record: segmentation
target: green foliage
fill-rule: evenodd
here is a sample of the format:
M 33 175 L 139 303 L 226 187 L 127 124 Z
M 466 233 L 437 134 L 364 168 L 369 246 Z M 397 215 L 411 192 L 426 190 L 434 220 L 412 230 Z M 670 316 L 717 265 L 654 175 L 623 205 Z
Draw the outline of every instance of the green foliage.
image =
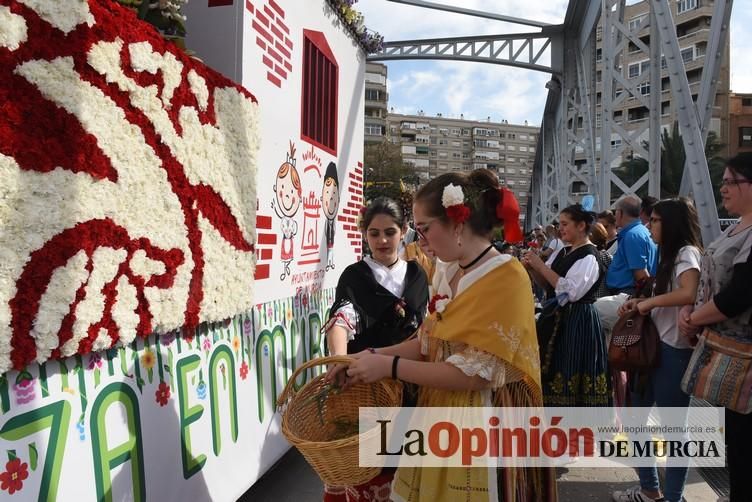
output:
M 674 197 L 679 194 L 686 156 L 682 139 L 677 122 L 674 122 L 670 130 L 663 130 L 661 137 L 661 167 L 660 198 Z M 724 145 L 720 143 L 716 132 L 710 131 L 705 144 L 705 155 L 707 159 L 711 182 L 714 188 L 715 199 L 718 206 L 719 215 L 726 214 L 720 202 L 721 200 L 719 191 L 720 183 L 725 165 L 725 161 L 720 155 Z M 627 184 L 631 186 L 648 170 L 649 165 L 648 160 L 640 157 L 636 157 L 625 161 L 615 170 L 621 179 Z M 636 193 L 639 196 L 647 195 L 647 185 L 643 185 Z M 644 149 L 649 149 L 649 143 L 643 142 Z
M 382 196 L 389 197 L 395 200 L 400 200 L 401 196 L 408 184 L 417 184 L 417 175 L 403 162 L 400 146 L 386 141 L 378 143 L 365 145 L 364 152 L 364 168 L 366 180 L 366 186 L 364 194 L 366 200 L 372 200 L 377 197 Z

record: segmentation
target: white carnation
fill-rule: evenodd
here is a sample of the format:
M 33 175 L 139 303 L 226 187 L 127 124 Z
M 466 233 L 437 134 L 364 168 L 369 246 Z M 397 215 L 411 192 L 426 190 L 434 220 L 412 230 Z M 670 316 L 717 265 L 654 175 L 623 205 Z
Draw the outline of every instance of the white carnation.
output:
M 23 17 L 12 13 L 8 7 L 4 6 L 0 6 L 0 47 L 4 47 L 14 51 L 18 49 L 22 43 L 26 42 L 27 38 L 27 27 L 26 22 Z
M 444 187 L 442 198 L 442 203 L 443 207 L 447 208 L 456 205 L 464 203 L 464 194 L 461 186 L 455 185 L 451 183 Z
M 450 301 L 449 299 L 444 298 L 444 299 L 437 300 L 435 305 L 436 311 L 436 312 L 441 313 L 445 310 Z

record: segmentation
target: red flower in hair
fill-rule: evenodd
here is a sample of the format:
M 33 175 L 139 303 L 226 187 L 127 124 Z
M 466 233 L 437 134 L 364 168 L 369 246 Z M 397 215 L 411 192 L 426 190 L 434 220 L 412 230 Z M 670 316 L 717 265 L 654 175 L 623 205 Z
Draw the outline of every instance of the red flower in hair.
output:
M 458 204 L 446 208 L 446 213 L 448 217 L 452 220 L 457 223 L 463 223 L 469 220 L 471 212 L 469 208 L 464 204 Z

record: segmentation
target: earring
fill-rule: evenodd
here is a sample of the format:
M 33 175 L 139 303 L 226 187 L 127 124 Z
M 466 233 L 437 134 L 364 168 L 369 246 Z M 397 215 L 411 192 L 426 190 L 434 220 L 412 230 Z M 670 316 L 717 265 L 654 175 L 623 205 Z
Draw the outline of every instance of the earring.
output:
M 458 247 L 462 247 L 462 243 L 461 238 L 458 234 L 457 239 L 457 245 Z

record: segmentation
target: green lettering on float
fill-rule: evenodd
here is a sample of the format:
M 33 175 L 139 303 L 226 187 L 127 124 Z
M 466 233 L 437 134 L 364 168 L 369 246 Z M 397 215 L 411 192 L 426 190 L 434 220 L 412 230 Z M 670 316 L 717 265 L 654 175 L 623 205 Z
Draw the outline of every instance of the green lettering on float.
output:
M 307 353 L 305 345 L 305 324 L 294 319 L 290 323 L 289 327 L 292 353 L 290 370 L 294 372 L 298 365 L 298 358 L 301 354 L 303 359 L 301 363 L 306 362 Z M 302 373 L 299 379 L 300 383 L 296 382 L 293 383 L 294 388 L 297 392 L 307 381 L 308 371 Z
M 180 420 L 182 465 L 184 478 L 187 479 L 199 472 L 203 467 L 206 462 L 206 456 L 201 454 L 194 458 L 191 451 L 191 437 L 189 428 L 191 424 L 199 420 L 203 413 L 204 407 L 200 405 L 188 406 L 188 386 L 187 377 L 188 373 L 196 370 L 200 364 L 200 356 L 195 353 L 177 361 L 176 367 Z
M 217 372 L 218 366 L 221 361 L 225 361 L 227 378 L 229 382 L 228 396 L 230 405 L 230 426 L 232 441 L 237 443 L 238 433 L 238 416 L 235 371 L 235 364 L 231 349 L 225 345 L 219 345 L 212 354 L 209 365 L 210 381 L 211 409 L 211 416 L 213 436 L 213 450 L 215 455 L 219 455 L 221 448 L 220 413 L 219 412 L 219 388 Z
M 259 421 L 263 423 L 265 406 L 264 395 L 265 387 L 263 381 L 264 370 L 263 357 L 263 348 L 266 344 L 268 351 L 268 364 L 270 383 L 270 392 L 272 400 L 272 410 L 276 405 L 277 395 L 277 387 L 276 383 L 277 367 L 275 343 L 280 338 L 284 358 L 282 370 L 284 371 L 284 376 L 283 385 L 287 382 L 288 378 L 287 357 L 288 359 L 286 334 L 282 326 L 276 325 L 271 333 L 267 330 L 263 330 L 259 336 L 256 343 L 256 361 L 257 383 L 257 390 Z
M 132 488 L 133 501 L 144 501 L 146 497 L 143 448 L 138 398 L 134 390 L 123 382 L 115 382 L 106 386 L 98 395 L 92 407 L 90 423 L 97 498 L 100 501 L 110 502 L 113 500 L 111 471 L 116 467 L 130 460 L 131 464 Z M 108 445 L 106 417 L 107 411 L 114 404 L 119 404 L 123 406 L 125 414 L 125 421 L 129 434 L 128 440 L 112 448 Z
M 323 355 L 321 351 L 321 342 L 322 338 L 321 331 L 322 325 L 321 318 L 318 312 L 313 312 L 308 315 L 309 333 L 309 361 Z M 321 373 L 321 366 L 309 369 L 312 378 Z
M 0 431 L 0 438 L 9 441 L 17 441 L 50 428 L 50 433 L 38 497 L 39 501 L 56 500 L 69 425 L 71 414 L 71 404 L 65 400 L 61 400 L 17 416 L 7 421 Z

